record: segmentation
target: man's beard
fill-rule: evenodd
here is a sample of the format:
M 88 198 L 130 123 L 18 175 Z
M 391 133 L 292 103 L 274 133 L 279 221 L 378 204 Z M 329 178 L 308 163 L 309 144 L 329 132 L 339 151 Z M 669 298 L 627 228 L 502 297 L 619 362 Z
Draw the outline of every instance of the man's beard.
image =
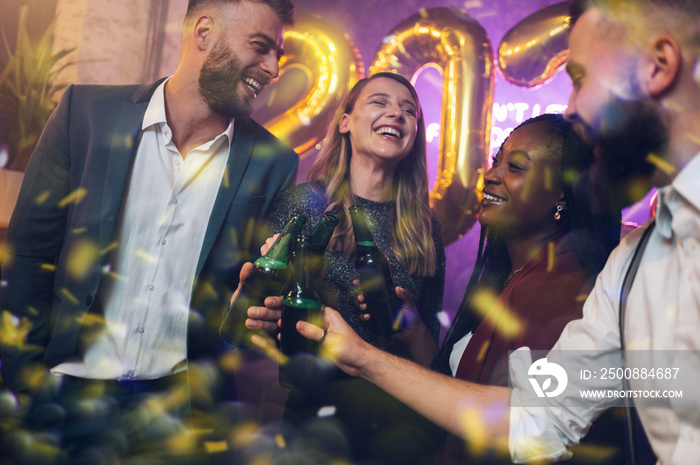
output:
M 594 135 L 596 142 L 596 154 L 600 162 L 596 176 L 593 180 L 593 186 L 607 191 L 608 205 L 615 209 L 620 209 L 639 201 L 655 184 L 654 180 L 658 172 L 657 165 L 650 161 L 650 156 L 654 156 L 658 159 L 664 159 L 668 143 L 668 131 L 658 112 L 650 101 L 627 101 L 614 97 L 605 108 L 601 121 L 599 133 Z
M 243 69 L 239 59 L 233 50 L 225 44 L 223 40 L 219 40 L 205 60 L 200 71 L 198 84 L 200 93 L 205 101 L 213 111 L 223 116 L 234 118 L 248 116 L 252 111 L 253 98 L 241 98 L 238 94 L 238 87 L 245 75 L 249 75 L 264 86 L 269 83 L 269 79 L 257 73 Z

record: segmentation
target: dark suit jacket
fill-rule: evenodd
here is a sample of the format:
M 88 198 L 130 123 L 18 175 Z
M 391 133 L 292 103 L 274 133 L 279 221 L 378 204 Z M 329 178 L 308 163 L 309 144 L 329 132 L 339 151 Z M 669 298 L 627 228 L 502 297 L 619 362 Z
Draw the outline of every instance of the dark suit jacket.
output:
M 21 371 L 35 363 L 42 367 L 51 367 L 77 354 L 85 337 L 89 337 L 91 314 L 100 316 L 103 308 L 96 297 L 103 273 L 109 269 L 117 223 L 137 146 L 144 113 L 158 83 L 144 86 L 72 86 L 67 89 L 59 105 L 49 120 L 30 161 L 8 231 L 2 275 L 5 284 L 0 292 L 0 310 L 6 310 L 32 324 L 23 343 L 3 344 L 1 358 L 5 382 L 12 391 L 26 390 L 29 386 Z M 266 220 L 280 192 L 295 181 L 298 156 L 261 126 L 248 118 L 235 120 L 234 134 L 226 170 L 210 218 L 196 272 L 188 330 L 188 357 L 191 362 L 204 358 L 213 359 L 222 348 L 218 333 L 222 311 L 236 286 L 241 263 L 256 258 L 267 234 Z

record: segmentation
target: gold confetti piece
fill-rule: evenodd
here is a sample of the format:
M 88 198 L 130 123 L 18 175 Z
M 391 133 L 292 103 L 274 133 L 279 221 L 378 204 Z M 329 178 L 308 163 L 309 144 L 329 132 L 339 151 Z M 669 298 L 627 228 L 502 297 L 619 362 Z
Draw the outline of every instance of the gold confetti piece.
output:
M 48 191 L 44 191 L 38 195 L 36 199 L 36 203 L 37 205 L 41 205 L 47 201 L 50 196 L 50 191 L 46 190 Z
M 97 263 L 99 255 L 99 250 L 96 243 L 90 240 L 85 239 L 78 242 L 69 250 L 67 272 L 74 279 L 80 281 L 86 278 L 92 267 Z
M 477 361 L 481 362 L 484 358 L 490 345 L 490 341 L 484 341 L 484 342 L 478 353 L 477 357 Z
M 257 438 L 258 429 L 259 425 L 254 422 L 244 422 L 234 427 L 229 437 L 235 449 L 241 449 L 253 443 Z
M 152 263 L 157 263 L 157 257 L 154 256 L 149 254 L 145 251 L 143 249 L 139 249 L 135 251 L 135 255 L 139 258 L 149 262 Z
M 467 446 L 474 455 L 480 456 L 487 450 L 490 440 L 486 433 L 487 429 L 481 410 L 473 407 L 459 409 L 459 417 L 463 427 L 464 437 L 468 438 Z
M 166 442 L 165 448 L 170 453 L 174 452 L 179 455 L 193 453 L 196 449 L 196 442 L 192 433 L 185 429 L 171 435 Z M 220 441 L 218 442 L 214 442 L 214 447 L 222 442 L 226 448 L 219 451 L 225 451 L 227 447 L 225 441 Z
M 11 313 L 7 311 L 3 311 L 0 321 L 0 344 L 6 347 L 12 346 L 15 347 L 20 347 L 24 346 L 28 334 L 32 326 L 31 322 L 25 318 L 20 321 Z
M 110 272 L 106 275 L 109 276 L 111 278 L 123 281 L 125 282 L 129 280 L 128 279 L 127 277 L 114 272 Z
M 87 194 L 87 190 L 81 187 L 77 189 L 61 200 L 59 201 L 58 206 L 62 208 L 66 207 L 68 204 L 73 203 L 78 204 Z
M 67 289 L 62 287 L 61 292 L 62 296 L 63 296 L 68 300 L 75 305 L 79 303 L 78 299 Z
M 555 262 L 555 246 L 554 242 L 550 241 L 547 245 L 547 272 L 551 272 L 554 268 Z
M 114 241 L 116 242 L 113 242 L 106 247 L 100 251 L 100 255 L 104 255 L 106 254 L 117 247 L 118 246 L 118 242 Z
M 277 349 L 276 344 L 268 337 L 256 334 L 251 336 L 251 342 L 267 356 L 271 358 L 275 358 L 279 360 L 279 365 L 285 365 L 288 361 L 288 357 Z M 324 354 L 319 354 L 322 356 Z
M 489 291 L 480 291 L 475 294 L 473 302 L 475 310 L 484 317 L 484 321 L 495 327 L 496 331 L 507 337 L 513 336 L 519 334 L 522 330 L 522 324 L 518 318 L 505 306 L 497 300 L 497 295 Z
M 219 366 L 223 372 L 232 373 L 242 366 L 244 362 L 243 356 L 240 351 L 227 351 L 220 356 L 218 362 Z
M 205 441 L 204 446 L 207 453 L 218 453 L 223 452 L 228 450 L 228 445 L 226 441 Z
M 46 263 L 42 263 L 40 267 L 41 270 L 53 272 L 56 270 L 56 266 L 54 264 Z
M 283 435 L 281 434 L 276 434 L 275 437 L 275 441 L 277 445 L 279 448 L 283 448 L 286 447 L 286 442 Z
M 32 389 L 38 389 L 44 387 L 47 380 L 48 372 L 44 367 L 33 363 L 32 365 L 28 365 L 22 368 L 20 374 L 20 378 L 24 384 L 28 386 Z
M 655 154 L 651 153 L 646 156 L 647 161 L 655 166 L 669 176 L 673 176 L 676 172 L 675 168 L 672 164 L 660 157 Z
M 162 225 L 166 223 L 167 222 L 169 217 L 172 216 L 173 212 L 173 209 L 171 208 L 166 211 L 166 212 L 158 221 L 158 225 Z

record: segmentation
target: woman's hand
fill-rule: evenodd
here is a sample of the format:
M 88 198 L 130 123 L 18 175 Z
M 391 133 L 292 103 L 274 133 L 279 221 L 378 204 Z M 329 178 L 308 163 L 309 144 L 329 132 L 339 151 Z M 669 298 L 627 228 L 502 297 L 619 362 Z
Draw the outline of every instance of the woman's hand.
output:
M 403 330 L 393 336 L 400 341 L 408 348 L 411 358 L 419 364 L 425 367 L 429 367 L 439 350 L 438 345 L 428 329 L 423 322 L 408 290 L 397 286 L 394 290 L 403 303 L 402 310 L 405 324 Z
M 404 328 L 401 332 L 396 335 L 400 340 L 408 337 L 421 326 L 424 326 L 409 291 L 396 285 L 395 290 L 396 295 L 402 300 L 403 304 L 401 311 L 402 324 Z M 360 316 L 360 320 L 367 321 L 371 320 L 371 315 L 366 313 L 367 307 L 364 296 L 361 292 L 355 299 L 355 306 L 363 312 Z M 360 288 L 360 281 L 356 279 L 352 282 L 355 287 Z
M 397 285 L 394 290 L 403 303 L 401 311 L 404 329 L 397 333 L 393 337 L 402 342 L 408 349 L 412 359 L 423 366 L 429 367 L 437 354 L 439 347 L 422 320 L 409 291 Z M 356 300 L 356 306 L 363 312 L 367 310 L 367 306 L 364 300 L 364 296 L 361 293 Z M 368 313 L 364 313 L 359 317 L 364 321 L 369 321 L 372 316 Z M 359 280 L 354 280 L 353 284 L 359 287 Z

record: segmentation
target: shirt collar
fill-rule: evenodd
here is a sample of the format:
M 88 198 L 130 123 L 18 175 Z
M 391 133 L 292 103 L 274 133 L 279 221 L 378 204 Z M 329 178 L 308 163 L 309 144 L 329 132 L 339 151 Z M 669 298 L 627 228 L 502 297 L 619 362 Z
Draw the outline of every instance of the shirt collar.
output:
M 165 84 L 169 81 L 170 77 L 169 77 L 159 85 L 155 90 L 150 100 L 142 122 L 142 131 L 149 127 L 158 124 L 167 124 L 165 109 L 165 103 L 164 92 Z
M 678 229 L 679 221 L 674 221 L 674 216 L 678 216 L 678 214 L 684 206 L 691 206 L 695 211 L 700 211 L 700 154 L 698 154 L 679 172 L 670 185 L 660 188 L 657 198 L 656 222 L 660 232 L 664 237 L 671 238 L 675 229 Z M 675 231 L 678 235 L 685 236 L 682 231 Z
M 165 106 L 164 87 L 171 77 L 168 77 L 156 88 L 150 100 L 143 119 L 142 126 L 142 131 L 153 125 L 168 125 L 166 117 Z M 234 125 L 234 119 L 231 117 L 228 127 L 220 134 L 210 141 L 199 147 L 203 150 L 206 150 L 210 147 L 219 142 L 224 135 L 227 139 L 227 142 L 229 151 L 233 139 Z

